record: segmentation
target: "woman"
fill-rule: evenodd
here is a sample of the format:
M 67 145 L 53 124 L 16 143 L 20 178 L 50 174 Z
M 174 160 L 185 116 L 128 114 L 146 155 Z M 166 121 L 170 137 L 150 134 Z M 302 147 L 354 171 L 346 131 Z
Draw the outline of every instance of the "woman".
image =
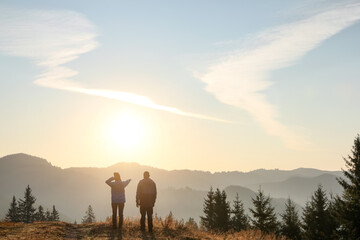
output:
M 112 204 L 112 218 L 113 228 L 116 228 L 117 224 L 117 210 L 118 208 L 119 216 L 119 226 L 120 230 L 122 228 L 123 220 L 123 212 L 125 200 L 125 188 L 129 183 L 132 179 L 129 179 L 125 181 L 121 181 L 120 175 L 118 172 L 114 172 L 114 177 L 110 177 L 106 182 L 111 188 Z

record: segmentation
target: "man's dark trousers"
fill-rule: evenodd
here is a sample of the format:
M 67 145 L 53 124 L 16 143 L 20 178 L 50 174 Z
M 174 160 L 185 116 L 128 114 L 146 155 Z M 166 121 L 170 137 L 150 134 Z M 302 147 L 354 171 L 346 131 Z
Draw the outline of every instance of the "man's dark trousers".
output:
M 117 210 L 118 208 L 119 216 L 119 228 L 122 228 L 123 222 L 123 215 L 124 203 L 120 203 L 116 204 L 112 204 L 112 214 L 113 212 L 112 218 L 113 228 L 116 228 L 117 218 Z
M 144 206 L 140 206 L 141 219 L 140 220 L 141 229 L 144 230 L 145 230 L 145 216 L 147 215 L 148 226 L 148 230 L 151 232 L 152 232 L 153 226 L 153 221 L 152 216 L 153 212 L 153 208 L 152 206 L 150 207 Z

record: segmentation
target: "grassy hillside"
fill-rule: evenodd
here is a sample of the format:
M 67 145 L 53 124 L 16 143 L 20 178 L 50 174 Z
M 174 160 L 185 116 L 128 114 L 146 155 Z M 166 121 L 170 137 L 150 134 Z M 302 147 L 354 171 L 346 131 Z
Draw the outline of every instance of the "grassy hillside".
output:
M 110 222 L 106 222 L 90 224 L 71 224 L 63 222 L 35 222 L 30 224 L 18 223 L 0 222 L 0 238 L 11 239 L 150 239 L 183 239 L 192 240 L 199 239 L 226 239 L 253 240 L 257 239 L 268 240 L 275 240 L 277 237 L 268 235 L 263 237 L 260 232 L 252 231 L 252 230 L 235 233 L 216 233 L 206 232 L 201 230 L 176 221 L 168 223 L 158 220 L 154 222 L 154 233 L 151 234 L 147 232 L 140 232 L 138 220 L 130 220 L 128 219 L 124 221 L 124 225 L 122 231 L 112 229 Z

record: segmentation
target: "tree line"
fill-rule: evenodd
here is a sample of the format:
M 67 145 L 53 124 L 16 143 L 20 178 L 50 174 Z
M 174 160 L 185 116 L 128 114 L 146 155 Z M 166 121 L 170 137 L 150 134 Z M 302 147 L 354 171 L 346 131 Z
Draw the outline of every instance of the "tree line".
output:
M 25 190 L 23 199 L 16 200 L 15 196 L 13 196 L 12 201 L 5 217 L 5 221 L 12 222 L 16 222 L 31 223 L 35 221 L 60 221 L 59 213 L 53 204 L 52 211 L 51 212 L 48 208 L 45 212 L 44 209 L 40 204 L 37 209 L 35 207 L 36 197 L 32 194 L 32 190 L 28 184 Z M 82 219 L 82 223 L 95 223 L 96 219 L 95 214 L 91 205 L 89 205 L 85 213 L 85 215 Z M 74 223 L 76 224 L 76 220 Z
M 36 221 L 59 221 L 59 213 L 53 204 L 52 211 L 51 212 L 48 208 L 45 212 L 44 209 L 40 204 L 36 210 L 35 205 L 36 199 L 33 195 L 30 186 L 28 185 L 25 190 L 24 197 L 23 199 L 16 200 L 15 196 L 13 196 L 12 201 L 5 217 L 5 221 L 14 222 L 19 222 L 30 223 Z
M 270 199 L 270 195 L 266 196 L 260 188 L 257 194 L 252 200 L 253 207 L 249 209 L 252 216 L 250 218 L 245 212 L 244 206 L 237 194 L 231 206 L 224 191 L 210 189 L 204 201 L 203 208 L 204 215 L 201 218 L 201 226 L 207 230 L 220 231 L 240 231 L 248 229 L 254 229 L 259 230 L 265 234 L 272 233 L 287 239 L 298 240 L 302 239 L 306 240 L 341 239 L 351 240 L 360 239 L 360 135 L 358 134 L 354 141 L 351 153 L 348 157 L 344 159 L 347 169 L 343 171 L 345 178 L 337 178 L 338 182 L 343 188 L 343 192 L 341 196 L 331 196 L 328 198 L 326 193 L 320 184 L 312 195 L 310 200 L 306 202 L 305 206 L 302 210 L 301 217 L 296 209 L 295 204 L 289 197 L 287 200 L 284 211 L 278 220 Z

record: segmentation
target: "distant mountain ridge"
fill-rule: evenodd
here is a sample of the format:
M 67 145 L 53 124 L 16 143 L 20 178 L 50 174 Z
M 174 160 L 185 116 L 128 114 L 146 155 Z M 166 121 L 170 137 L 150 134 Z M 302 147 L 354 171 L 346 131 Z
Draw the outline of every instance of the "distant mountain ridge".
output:
M 341 193 L 341 188 L 335 178 L 343 175 L 341 171 L 325 171 L 314 169 L 301 168 L 293 170 L 267 170 L 261 169 L 249 172 L 220 172 L 212 173 L 203 171 L 181 170 L 174 170 L 170 171 L 134 163 L 122 162 L 103 168 L 82 167 L 62 168 L 56 167 L 44 159 L 21 153 L 10 155 L 0 158 L 0 220 L 4 215 L 14 194 L 18 198 L 22 198 L 25 187 L 30 184 L 37 199 L 37 203 L 50 208 L 53 203 L 70 221 L 75 220 L 79 221 L 84 214 L 88 204 L 92 205 L 98 218 L 103 219 L 111 214 L 110 207 L 110 189 L 104 182 L 116 171 L 120 172 L 123 180 L 130 178 L 133 180 L 126 189 L 127 201 L 124 213 L 128 216 L 138 216 L 138 210 L 135 206 L 135 192 L 138 181 L 142 178 L 142 173 L 147 169 L 157 184 L 159 194 L 155 210 L 161 217 L 172 211 L 177 218 L 186 218 L 191 217 L 198 219 L 202 212 L 203 200 L 210 187 L 223 189 L 227 192 L 229 201 L 233 200 L 237 191 L 246 208 L 251 207 L 251 200 L 260 185 L 266 194 L 271 194 L 277 212 L 281 212 L 285 198 L 290 197 L 299 204 L 298 207 L 303 206 L 308 197 L 312 194 L 318 184 L 322 184 L 325 189 L 337 194 Z
M 19 154 L 14 154 L 5 156 L 1 158 L 0 157 L 1 161 L 2 167 L 7 168 L 15 168 L 19 166 L 22 167 L 26 167 L 26 166 L 30 167 L 41 166 L 53 166 L 45 159 L 29 155 L 22 153 L 17 153 Z

